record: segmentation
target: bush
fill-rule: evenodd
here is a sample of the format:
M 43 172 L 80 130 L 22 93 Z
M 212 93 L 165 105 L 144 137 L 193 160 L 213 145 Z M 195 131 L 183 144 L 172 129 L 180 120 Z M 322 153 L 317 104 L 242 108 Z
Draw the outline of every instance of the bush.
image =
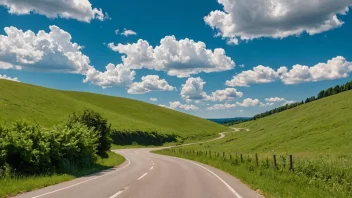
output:
M 92 164 L 96 161 L 97 157 L 96 155 L 98 142 L 98 136 L 94 130 L 80 123 L 71 123 L 71 125 L 69 126 L 62 124 L 51 128 L 49 133 L 50 137 L 50 143 L 51 147 L 50 154 L 52 163 L 54 167 L 56 167 L 62 171 L 66 171 L 78 167 L 84 167 L 88 166 Z
M 75 114 L 75 113 L 70 116 L 67 125 L 70 126 L 78 122 L 83 124 L 90 128 L 93 128 L 96 134 L 98 135 L 99 139 L 97 149 L 97 154 L 102 157 L 108 157 L 107 152 L 108 151 L 110 150 L 112 141 L 110 136 L 111 132 L 111 127 L 109 123 L 108 125 L 107 119 L 103 118 L 99 113 L 86 109 L 88 110 L 84 110 L 83 114 L 79 115 Z
M 34 125 L 29 125 L 28 123 L 21 121 L 8 126 L 0 126 L 0 175 L 4 176 L 5 173 L 11 171 L 15 173 L 26 174 L 48 173 L 57 170 L 66 170 L 78 167 L 83 167 L 88 166 L 95 162 L 96 158 L 96 152 L 98 141 L 98 137 L 94 130 L 80 123 L 72 123 L 69 126 L 64 124 L 58 125 L 48 129 L 43 128 L 36 124 Z
M 46 171 L 51 169 L 50 152 L 50 146 L 47 133 L 40 128 L 39 125 L 29 125 L 24 122 L 16 122 L 9 127 L 4 126 L 0 127 L 0 139 L 2 140 L 0 145 L 1 161 L 3 167 L 6 163 L 13 169 L 20 172 L 27 173 L 35 173 L 41 171 Z

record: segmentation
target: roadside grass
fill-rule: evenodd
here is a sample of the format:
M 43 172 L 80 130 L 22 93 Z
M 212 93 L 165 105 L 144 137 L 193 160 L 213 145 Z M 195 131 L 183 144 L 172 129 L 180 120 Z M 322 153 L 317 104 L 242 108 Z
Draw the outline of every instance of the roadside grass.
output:
M 240 158 L 233 157 L 230 159 L 229 155 L 222 157 L 222 155 L 216 156 L 209 157 L 209 153 L 206 157 L 203 149 L 202 154 L 198 154 L 199 150 L 184 150 L 181 154 L 176 147 L 174 151 L 167 149 L 152 152 L 156 153 L 183 158 L 192 160 L 207 164 L 229 173 L 242 181 L 248 185 L 253 189 L 267 197 L 294 198 L 298 197 L 302 198 L 321 197 L 321 198 L 332 197 L 345 198 L 352 197 L 352 165 L 343 159 L 341 160 L 324 161 L 314 160 L 296 160 L 293 171 L 288 170 L 287 166 L 284 168 L 280 163 L 277 169 L 272 165 L 273 161 L 267 162 L 266 158 L 259 160 L 259 165 L 258 167 L 252 155 L 249 159 L 245 155 L 242 164 Z
M 73 112 L 80 112 L 86 109 L 90 109 L 99 113 L 104 117 L 108 119 L 113 128 L 123 131 L 136 131 L 165 133 L 179 135 L 182 139 L 199 138 L 214 135 L 227 129 L 226 127 L 207 120 L 156 105 L 131 99 L 83 92 L 63 91 L 0 79 L 0 123 L 16 121 L 20 119 L 24 119 L 31 122 L 36 122 L 44 126 L 51 126 L 60 123 Z
M 294 173 L 287 170 L 276 170 L 272 168 L 258 168 L 254 165 L 243 164 L 235 165 L 219 158 L 212 158 L 201 156 L 187 155 L 165 151 L 159 151 L 159 153 L 190 159 L 208 164 L 223 170 L 237 177 L 255 189 L 259 189 L 268 197 L 352 197 L 352 134 L 351 115 L 352 105 L 351 101 L 352 91 L 348 91 L 315 101 L 267 117 L 231 126 L 237 128 L 250 129 L 231 133 L 227 133 L 225 137 L 216 141 L 182 147 L 182 149 L 216 153 L 225 152 L 227 157 L 230 153 L 233 157 L 242 153 L 245 160 L 249 155 L 252 159 L 255 152 L 263 160 L 269 159 L 269 164 L 273 164 L 273 153 L 277 156 L 277 161 L 288 160 L 287 155 L 293 155 L 294 165 Z
M 0 178 L 0 198 L 4 198 L 8 196 L 12 196 L 18 194 L 30 191 L 52 185 L 67 181 L 83 176 L 87 175 L 117 166 L 123 163 L 125 160 L 122 156 L 112 152 L 108 152 L 109 158 L 99 158 L 95 164 L 90 167 L 79 169 L 74 170 L 64 173 L 56 173 L 48 175 L 24 176 L 7 176 L 3 178 Z

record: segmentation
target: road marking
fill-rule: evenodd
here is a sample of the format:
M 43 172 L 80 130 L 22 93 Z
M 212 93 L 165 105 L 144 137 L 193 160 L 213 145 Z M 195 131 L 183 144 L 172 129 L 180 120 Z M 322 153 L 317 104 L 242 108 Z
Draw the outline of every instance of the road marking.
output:
M 146 176 L 148 173 L 145 173 L 136 180 L 139 180 Z
M 89 179 L 72 185 L 56 190 L 46 193 L 36 196 L 32 197 L 33 198 L 37 198 L 45 196 L 56 192 L 60 191 L 77 186 L 84 183 L 94 180 L 107 175 L 117 172 L 129 166 L 131 162 L 130 161 L 127 157 L 125 157 L 128 162 L 128 164 L 123 167 L 111 172 L 109 172 L 103 175 L 94 177 L 94 178 Z
M 153 166 L 148 170 L 152 170 L 154 166 Z
M 213 175 L 221 181 L 237 198 L 242 198 L 242 196 L 235 191 L 230 185 L 219 176 L 207 168 L 199 164 L 188 160 L 183 159 L 181 160 L 183 160 L 198 166 L 204 169 Z M 182 158 L 179 158 L 177 159 L 181 159 Z
M 113 195 L 108 198 L 115 198 L 124 192 L 124 190 L 120 191 L 119 191 Z

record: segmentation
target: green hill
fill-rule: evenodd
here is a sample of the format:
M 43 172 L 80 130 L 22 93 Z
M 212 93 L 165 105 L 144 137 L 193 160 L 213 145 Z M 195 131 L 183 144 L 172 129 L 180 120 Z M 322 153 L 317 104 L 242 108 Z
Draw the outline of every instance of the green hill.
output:
M 314 155 L 319 153 L 345 155 L 351 155 L 352 147 L 352 126 L 351 122 L 352 118 L 352 91 L 348 91 L 331 96 L 305 104 L 279 113 L 252 121 L 234 125 L 231 127 L 249 129 L 249 131 L 244 130 L 240 132 L 227 134 L 226 138 L 215 142 L 204 145 L 201 147 L 214 149 L 216 151 L 225 151 L 249 153 L 266 153 L 270 154 L 274 153 L 292 153 L 303 156 Z
M 352 116 L 352 91 L 347 91 L 303 105 L 297 107 L 277 114 L 253 121 L 233 126 L 235 127 L 251 129 L 249 132 L 241 132 L 235 136 L 239 139 L 229 142 L 236 144 L 236 148 L 247 151 L 252 152 L 256 151 L 261 152 L 271 152 L 272 150 L 280 152 L 292 152 L 304 155 L 316 153 L 345 154 L 351 154 L 352 148 L 352 126 L 351 122 Z
M 352 197 L 351 183 L 352 179 L 352 123 L 352 91 L 346 91 L 281 112 L 266 117 L 232 126 L 232 127 L 250 129 L 226 134 L 225 138 L 212 142 L 184 147 L 181 153 L 177 148 L 172 152 L 168 150 L 160 151 L 159 153 L 195 160 L 216 167 L 232 174 L 246 183 L 254 189 L 263 193 L 265 197 L 286 197 L 293 198 L 300 197 L 304 198 L 319 197 L 334 197 L 343 198 Z M 289 154 L 293 154 L 293 170 L 289 170 Z M 273 154 L 275 154 L 277 161 L 275 166 Z M 256 161 L 256 152 L 258 157 L 258 165 Z
M 227 128 L 207 120 L 151 104 L 131 99 L 89 93 L 69 91 L 62 91 L 21 83 L 4 80 L 0 80 L 0 122 L 10 122 L 21 119 L 36 122 L 48 126 L 56 124 L 66 119 L 69 114 L 82 111 L 87 108 L 91 109 L 100 113 L 110 121 L 113 127 L 125 130 L 130 130 L 153 131 L 167 133 L 174 133 L 186 138 L 192 138 L 196 139 L 207 136 L 216 134 L 219 132 L 227 130 Z

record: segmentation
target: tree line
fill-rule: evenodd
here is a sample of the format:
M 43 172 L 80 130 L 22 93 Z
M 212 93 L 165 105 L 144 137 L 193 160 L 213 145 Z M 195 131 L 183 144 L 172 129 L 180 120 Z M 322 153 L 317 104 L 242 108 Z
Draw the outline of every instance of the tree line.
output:
M 285 105 L 260 114 L 255 115 L 251 120 L 255 120 L 261 118 L 277 113 L 293 108 L 294 108 L 303 104 L 306 104 L 310 102 L 334 95 L 339 93 L 347 91 L 352 90 L 352 81 L 351 81 L 341 85 L 336 85 L 335 87 L 331 87 L 325 90 L 320 91 L 317 96 L 314 96 L 306 98 L 307 99 L 303 101 Z

